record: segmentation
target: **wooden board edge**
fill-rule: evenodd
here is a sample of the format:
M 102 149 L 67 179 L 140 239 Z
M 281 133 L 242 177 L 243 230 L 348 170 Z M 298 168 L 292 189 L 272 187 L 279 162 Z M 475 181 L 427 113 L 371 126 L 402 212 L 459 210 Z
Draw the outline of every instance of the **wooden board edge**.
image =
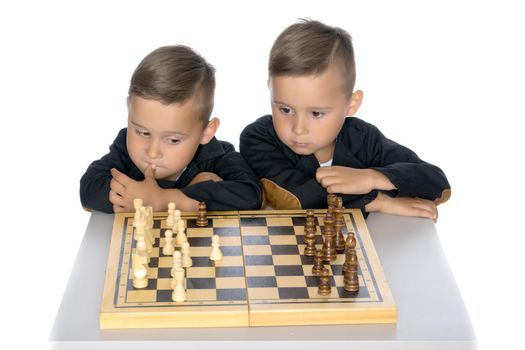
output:
M 245 327 L 249 326 L 249 322 L 248 307 L 244 307 L 232 308 L 229 310 L 202 312 L 202 310 L 196 311 L 185 311 L 147 312 L 100 312 L 99 323 L 100 329 L 150 328 L 183 328 L 206 327 Z

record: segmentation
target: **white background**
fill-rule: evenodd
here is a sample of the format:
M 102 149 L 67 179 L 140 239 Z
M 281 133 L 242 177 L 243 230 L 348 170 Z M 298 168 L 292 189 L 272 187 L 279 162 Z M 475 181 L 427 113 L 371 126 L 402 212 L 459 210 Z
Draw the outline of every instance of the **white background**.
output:
M 354 38 L 358 76 L 356 87 L 364 91 L 365 98 L 358 116 L 378 126 L 387 136 L 415 150 L 420 157 L 443 168 L 453 188 L 453 198 L 441 207 L 437 230 L 481 344 L 480 348 L 517 348 L 523 328 L 524 297 L 522 201 L 524 197 L 522 166 L 525 69 L 523 10 L 511 1 L 309 1 L 243 2 L 216 1 L 180 2 L 31 2 L 19 1 L 14 5 L 0 4 L 0 61 L 1 223 L 1 314 L 4 321 L 2 344 L 45 346 L 89 217 L 79 204 L 78 181 L 90 162 L 102 156 L 126 120 L 125 98 L 131 73 L 147 52 L 166 44 L 188 44 L 218 68 L 215 115 L 223 121 L 217 136 L 238 146 L 238 135 L 244 126 L 270 110 L 266 79 L 267 55 L 275 37 L 298 18 L 308 17 L 347 29 Z

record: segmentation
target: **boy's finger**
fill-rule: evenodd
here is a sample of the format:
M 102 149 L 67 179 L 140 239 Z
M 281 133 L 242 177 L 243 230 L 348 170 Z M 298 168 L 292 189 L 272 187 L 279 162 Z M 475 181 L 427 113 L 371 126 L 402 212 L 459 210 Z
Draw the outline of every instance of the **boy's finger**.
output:
M 130 178 L 126 175 L 115 168 L 112 168 L 111 170 L 111 174 L 113 178 L 114 179 L 120 183 L 125 186 L 129 181 Z
M 116 192 L 112 190 L 110 190 L 109 195 L 109 201 L 114 205 L 124 206 L 125 202 L 122 196 L 121 196 Z
M 155 165 L 148 165 L 145 170 L 144 173 L 145 179 L 155 179 Z
M 110 182 L 110 189 L 118 194 L 122 194 L 125 190 L 125 187 L 119 182 L 114 179 L 113 178 Z

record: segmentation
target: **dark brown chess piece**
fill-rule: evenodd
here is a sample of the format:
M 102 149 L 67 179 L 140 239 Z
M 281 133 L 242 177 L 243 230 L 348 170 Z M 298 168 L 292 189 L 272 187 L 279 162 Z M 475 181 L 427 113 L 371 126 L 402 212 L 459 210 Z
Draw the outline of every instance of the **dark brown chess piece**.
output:
M 358 267 L 358 261 L 355 252 L 350 254 L 348 267 L 344 274 L 344 290 L 351 292 L 359 292 Z
M 314 256 L 316 252 L 316 230 L 315 219 L 313 210 L 309 209 L 306 213 L 305 233 L 304 240 L 305 246 L 304 255 L 309 256 Z
M 357 254 L 355 248 L 357 243 L 353 232 L 349 232 L 346 242 L 345 261 L 343 266 L 344 282 L 344 290 L 351 292 L 356 292 L 359 290 L 358 271 L 358 263 Z
M 334 219 L 332 215 L 328 211 L 324 220 L 324 234 L 323 232 L 324 240 L 322 250 L 323 257 L 323 261 L 328 262 L 336 260 L 337 256 L 335 245 L 335 238 Z
M 197 215 L 196 225 L 200 227 L 206 227 L 208 224 L 207 216 L 206 205 L 204 202 L 199 202 L 198 207 L 198 217 Z
M 331 292 L 331 287 L 329 283 L 330 278 L 329 274 L 329 270 L 327 268 L 323 268 L 322 273 L 321 271 L 320 282 L 318 288 L 318 294 L 321 295 L 329 295 Z
M 317 250 L 315 254 L 312 270 L 312 274 L 315 276 L 320 276 L 321 274 L 321 272 L 324 268 L 322 254 L 321 250 Z
M 342 233 L 343 228 L 345 224 L 343 216 L 344 208 L 339 206 L 334 209 L 335 218 L 335 222 L 334 226 L 335 230 L 335 247 L 337 252 L 340 253 L 344 252 L 345 248 L 345 239 Z

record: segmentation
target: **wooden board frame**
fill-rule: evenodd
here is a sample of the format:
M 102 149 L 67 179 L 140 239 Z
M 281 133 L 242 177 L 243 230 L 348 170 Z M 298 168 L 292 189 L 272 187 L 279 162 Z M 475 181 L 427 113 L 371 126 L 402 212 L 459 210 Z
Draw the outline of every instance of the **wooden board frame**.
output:
M 254 249 L 268 250 L 276 247 L 261 247 L 248 246 L 248 236 L 253 235 L 262 236 L 268 235 L 268 228 L 250 229 L 241 222 L 264 219 L 268 225 L 279 221 L 299 220 L 305 216 L 305 210 L 276 210 L 208 212 L 208 219 L 219 226 L 237 225 L 242 262 L 244 285 L 241 277 L 234 279 L 239 291 L 245 290 L 246 296 L 244 300 L 197 300 L 178 303 L 170 301 L 160 303 L 154 302 L 127 302 L 126 296 L 130 289 L 129 267 L 128 263 L 132 248 L 132 227 L 133 213 L 116 214 L 113 229 L 100 312 L 100 325 L 101 329 L 114 328 L 158 328 L 181 327 L 229 327 L 331 324 L 383 323 L 395 323 L 397 320 L 395 304 L 374 246 L 361 211 L 354 209 L 346 209 L 344 213 L 346 228 L 345 233 L 351 230 L 356 234 L 358 245 L 356 249 L 359 261 L 362 289 L 369 293 L 364 297 L 341 294 L 342 276 L 333 277 L 338 288 L 332 288 L 332 294 L 325 297 L 315 296 L 314 287 L 308 286 L 310 297 L 287 298 L 282 300 L 275 296 L 275 289 L 267 288 L 274 296 L 261 296 L 260 289 L 250 286 L 249 263 L 249 256 Z M 156 233 L 160 236 L 164 228 L 167 213 L 154 213 L 154 219 L 159 222 Z M 196 219 L 196 212 L 183 212 L 181 217 L 189 222 Z M 229 233 L 233 249 L 238 251 L 236 233 L 233 231 Z M 315 210 L 316 217 L 320 225 L 326 210 Z M 293 286 L 294 277 L 272 276 L 285 283 L 289 279 Z M 299 237 L 303 234 L 301 225 L 293 225 L 293 229 Z M 302 263 L 306 279 L 312 279 L 308 275 L 309 263 Z M 297 246 L 301 255 L 305 248 L 297 237 Z M 339 254 L 335 267 L 344 261 L 344 254 Z M 188 238 L 199 228 L 188 228 Z M 128 282 L 123 284 L 120 278 Z M 269 240 L 276 239 L 273 235 Z M 287 257 L 279 256 L 281 260 Z M 240 257 L 233 257 L 238 261 Z

